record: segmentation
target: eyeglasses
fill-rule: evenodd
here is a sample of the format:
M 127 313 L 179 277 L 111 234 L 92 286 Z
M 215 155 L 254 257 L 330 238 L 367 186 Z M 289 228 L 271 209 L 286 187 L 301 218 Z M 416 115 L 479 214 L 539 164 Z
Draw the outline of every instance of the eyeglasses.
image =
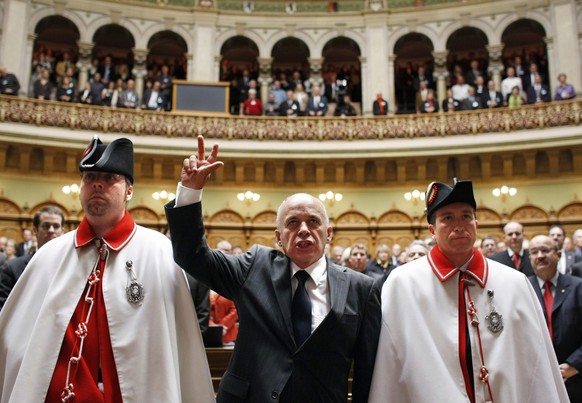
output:
M 58 224 L 46 222 L 44 222 L 39 225 L 39 228 L 44 229 L 42 230 L 48 231 L 51 227 L 56 231 L 60 229 L 62 225 Z
M 104 173 L 88 172 L 84 172 L 81 178 L 83 182 L 88 184 L 99 181 L 107 184 L 108 185 L 112 185 L 120 181 L 125 179 L 124 175 L 112 173 Z

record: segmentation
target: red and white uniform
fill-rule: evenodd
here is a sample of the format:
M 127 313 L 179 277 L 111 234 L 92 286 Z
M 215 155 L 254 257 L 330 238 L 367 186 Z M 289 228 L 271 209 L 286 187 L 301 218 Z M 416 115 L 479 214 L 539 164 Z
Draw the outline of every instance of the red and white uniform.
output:
M 126 211 L 125 218 L 103 238 L 109 251 L 102 268 L 79 367 L 70 379 L 76 396 L 74 402 L 214 402 L 214 395 L 206 357 L 191 296 L 182 270 L 174 264 L 170 241 L 162 234 L 136 225 Z M 0 314 L 0 401 L 17 403 L 60 401 L 60 394 L 64 388 L 68 363 L 77 340 L 75 334 L 84 306 L 89 277 L 99 258 L 92 231 L 84 219 L 78 229 L 49 242 L 35 254 L 12 292 Z M 143 285 L 144 297 L 142 305 L 129 303 L 126 288 L 131 282 L 127 261 L 131 261 L 136 280 Z M 99 396 L 97 374 L 100 367 L 105 395 Z
M 460 342 L 459 277 L 462 273 L 447 260 L 436 246 L 428 256 L 399 267 L 391 273 L 382 289 L 382 326 L 369 402 L 373 403 L 470 402 L 463 373 L 460 357 L 462 347 Z M 475 391 L 474 401 L 481 403 L 491 401 L 498 402 L 558 403 L 569 402 L 539 302 L 527 278 L 516 270 L 485 258 L 476 248 L 474 255 L 466 270 L 473 285 L 469 286 L 470 299 L 466 298 L 466 306 L 473 300 L 479 323 L 477 327 L 471 325 L 471 317 L 467 315 Z M 491 311 L 488 289 L 494 292 L 493 302 L 495 309 L 503 318 L 504 329 L 497 333 L 489 330 L 486 317 Z M 488 371 L 491 396 L 487 384 L 479 380 L 482 358 Z

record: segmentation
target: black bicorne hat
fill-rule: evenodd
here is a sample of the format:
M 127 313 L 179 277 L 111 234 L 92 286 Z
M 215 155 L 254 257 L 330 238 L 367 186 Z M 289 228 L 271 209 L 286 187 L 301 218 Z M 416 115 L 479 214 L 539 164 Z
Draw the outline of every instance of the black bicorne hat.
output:
M 79 171 L 92 171 L 114 173 L 121 174 L 127 177 L 133 185 L 134 179 L 134 159 L 133 144 L 129 139 L 125 138 L 117 139 L 107 145 L 103 144 L 96 134 L 93 139 L 83 154 L 79 167 Z
M 431 223 L 431 218 L 435 211 L 444 206 L 457 202 L 466 203 L 472 206 L 476 210 L 477 207 L 473 191 L 472 181 L 466 180 L 458 180 L 455 177 L 453 187 L 443 183 L 433 182 L 428 186 L 425 197 L 426 207 L 427 221 Z

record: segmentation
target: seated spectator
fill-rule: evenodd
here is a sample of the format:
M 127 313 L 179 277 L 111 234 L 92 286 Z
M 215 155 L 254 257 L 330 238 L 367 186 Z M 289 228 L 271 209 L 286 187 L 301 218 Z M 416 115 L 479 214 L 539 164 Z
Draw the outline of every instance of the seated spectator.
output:
M 309 100 L 307 104 L 306 113 L 307 116 L 325 116 L 328 110 L 328 101 L 325 96 L 321 96 L 321 88 L 318 86 L 314 86 L 312 90 L 312 95 Z
M 345 95 L 340 99 L 334 112 L 334 116 L 339 116 L 343 117 L 350 116 L 356 116 L 357 112 L 355 108 L 352 104 L 349 95 Z
M 526 93 L 527 95 L 527 104 L 536 104 L 548 102 L 551 102 L 551 97 L 549 89 L 547 85 L 543 84 L 541 75 L 536 73 L 533 85 L 528 88 Z
M 83 90 L 80 91 L 78 95 L 78 102 L 82 104 L 91 104 L 93 103 L 92 99 L 91 84 L 89 81 L 87 81 Z
M 520 78 L 515 76 L 515 71 L 513 67 L 507 67 L 507 77 L 502 81 L 501 86 L 501 90 L 505 105 L 507 105 L 507 100 L 510 94 L 513 92 L 513 88 L 516 86 L 518 87 L 520 94 L 522 90 L 522 82 Z
M 238 335 L 238 328 L 237 324 L 238 318 L 238 314 L 234 302 L 222 296 L 211 290 L 210 293 L 210 316 L 209 325 L 219 325 L 223 327 L 223 345 L 233 345 Z
M 113 63 L 112 57 L 110 55 L 106 55 L 103 61 L 103 64 L 99 67 L 98 71 L 100 74 L 100 81 L 102 81 L 103 85 L 106 86 L 112 81 L 115 81 L 117 78 L 116 69 Z
M 486 91 L 482 94 L 482 106 L 490 108 L 495 108 L 503 106 L 504 100 L 501 92 L 495 90 L 495 84 L 493 80 L 488 81 L 488 87 Z
M 133 79 L 129 79 L 126 84 L 126 88 L 121 94 L 119 102 L 119 107 L 133 109 L 137 108 L 138 102 L 138 96 L 135 90 L 135 83 Z
M 252 88 L 248 90 L 248 99 L 244 101 L 243 106 L 243 114 L 250 116 L 261 116 L 263 113 L 263 106 L 260 99 L 257 98 L 257 91 Z
M 0 94 L 7 95 L 12 95 L 17 96 L 20 89 L 20 85 L 18 80 L 14 74 L 6 72 L 8 71 L 4 66 L 0 66 Z
M 458 75 L 456 84 L 452 86 L 453 96 L 456 99 L 460 102 L 461 102 L 469 96 L 469 90 L 470 86 L 469 85 L 465 83 L 465 79 L 463 75 Z
M 447 96 L 442 102 L 442 110 L 445 112 L 450 112 L 459 111 L 461 106 L 460 101 L 455 98 L 454 98 L 453 94 L 452 89 L 448 89 L 447 92 Z
M 118 78 L 115 85 L 115 89 L 112 96 L 111 102 L 111 106 L 114 107 L 122 107 L 121 100 L 121 96 L 125 89 L 125 85 L 124 81 L 120 78 Z
M 154 81 L 151 88 L 145 90 L 142 99 L 142 104 L 140 108 L 155 111 L 161 111 L 163 107 L 164 103 L 163 97 L 161 91 L 161 85 L 159 81 Z
M 518 86 L 514 86 L 511 93 L 510 94 L 507 101 L 509 109 L 510 108 L 517 108 L 524 104 L 525 104 L 525 102 L 521 96 L 521 91 L 519 87 Z
M 52 91 L 52 84 L 50 81 L 50 70 L 44 69 L 41 73 L 41 77 L 34 82 L 33 89 L 33 98 L 41 100 L 50 100 Z
M 554 99 L 557 100 L 565 100 L 572 99 L 576 97 L 576 92 L 573 86 L 567 83 L 567 78 L 566 74 L 562 73 L 558 75 L 559 85 L 560 86 L 556 87 Z
M 302 115 L 306 113 L 306 110 L 309 99 L 309 93 L 305 92 L 303 84 L 299 83 L 297 85 L 296 83 L 294 94 L 295 92 L 295 98 L 299 104 L 300 111 L 299 115 Z
M 427 82 L 425 81 L 420 81 L 419 85 L 419 89 L 416 93 L 415 100 L 415 108 L 417 113 L 421 113 L 422 106 L 425 101 L 426 101 L 428 94 L 429 90 L 427 86 Z
M 71 79 L 68 75 L 63 76 L 61 85 L 57 88 L 56 99 L 57 101 L 66 102 L 73 102 L 75 99 L 75 93 L 74 88 L 71 84 Z
M 429 253 L 430 250 L 428 245 L 424 242 L 420 240 L 415 240 L 409 244 L 405 252 L 406 254 L 405 262 L 407 263 L 425 256 Z
M 373 103 L 373 115 L 377 116 L 386 115 L 387 115 L 388 111 L 388 102 L 384 99 L 383 98 L 382 93 L 378 93 Z
M 294 98 L 294 92 L 291 90 L 287 90 L 286 95 L 286 100 L 281 103 L 279 107 L 279 115 L 284 116 L 291 117 L 298 116 L 300 112 L 300 106 L 298 102 Z
M 428 92 L 426 100 L 422 103 L 421 108 L 421 113 L 435 113 L 439 111 L 439 107 L 438 102 L 435 98 L 434 90 L 430 89 Z
M 279 106 L 276 102 L 275 99 L 275 94 L 271 91 L 268 95 L 268 99 L 264 106 L 265 116 L 279 116 Z
M 467 98 L 463 100 L 461 107 L 462 110 L 476 110 L 481 109 L 482 106 L 480 97 L 476 95 L 476 91 L 474 87 L 470 86 L 468 90 L 468 94 Z

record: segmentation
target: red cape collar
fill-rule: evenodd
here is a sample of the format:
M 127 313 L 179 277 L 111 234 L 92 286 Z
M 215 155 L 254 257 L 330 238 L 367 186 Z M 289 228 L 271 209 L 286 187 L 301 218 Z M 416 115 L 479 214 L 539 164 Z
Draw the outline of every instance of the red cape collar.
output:
M 134 234 L 137 227 L 130 215 L 126 210 L 123 219 L 112 229 L 103 238 L 109 249 L 112 249 L 117 251 L 123 248 L 130 240 Z M 76 231 L 75 240 L 75 247 L 78 248 L 87 244 L 97 238 L 87 220 L 85 216 Z
M 440 250 L 437 244 L 430 252 L 428 256 L 428 262 L 436 276 L 443 282 L 454 276 L 459 269 L 454 266 L 443 254 Z M 483 289 L 486 284 L 488 276 L 488 264 L 486 260 L 477 248 L 474 248 L 474 256 L 467 268 L 466 273 L 475 279 Z

